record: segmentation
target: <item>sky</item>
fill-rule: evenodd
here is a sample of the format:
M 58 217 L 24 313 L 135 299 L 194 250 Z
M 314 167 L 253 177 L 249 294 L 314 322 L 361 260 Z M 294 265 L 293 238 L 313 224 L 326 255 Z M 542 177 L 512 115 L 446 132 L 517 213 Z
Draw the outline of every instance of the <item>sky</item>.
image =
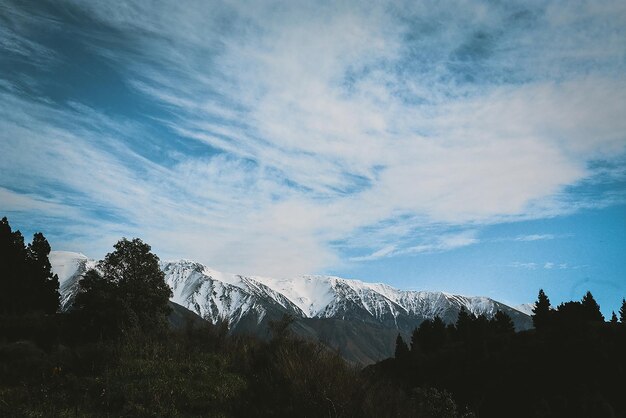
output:
M 386 283 L 399 288 L 488 296 L 512 305 L 534 301 L 541 287 L 554 304 L 580 298 L 590 289 L 608 316 L 626 295 L 626 3 L 622 1 L 312 1 L 4 0 L 0 5 L 0 214 L 28 237 L 41 230 L 56 250 L 78 251 L 99 260 L 120 237 L 141 237 L 162 259 L 189 258 L 227 272 L 285 277 L 315 273 Z

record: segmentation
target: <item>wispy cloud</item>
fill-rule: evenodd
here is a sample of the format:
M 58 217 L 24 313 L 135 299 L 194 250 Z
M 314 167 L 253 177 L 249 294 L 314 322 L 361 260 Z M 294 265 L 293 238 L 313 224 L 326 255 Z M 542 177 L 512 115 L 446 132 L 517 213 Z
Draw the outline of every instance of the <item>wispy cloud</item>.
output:
M 431 253 L 448 251 L 479 243 L 480 242 L 476 235 L 476 231 L 466 231 L 458 233 L 449 234 L 427 238 L 428 240 L 417 245 L 399 247 L 396 245 L 388 245 L 366 256 L 352 257 L 350 261 L 369 261 L 387 257 L 391 257 L 399 255 L 406 255 L 422 253 Z
M 537 263 L 531 262 L 522 262 L 516 261 L 511 263 L 510 262 L 509 266 L 515 268 L 521 268 L 525 269 L 534 270 L 538 267 Z
M 514 268 L 519 268 L 531 270 L 535 270 L 541 268 L 547 270 L 561 270 L 574 269 L 574 270 L 586 267 L 588 267 L 583 265 L 571 265 L 567 263 L 546 261 L 542 263 L 532 262 L 524 262 L 516 261 L 509 264 L 508 266 Z
M 76 40 L 91 58 L 111 66 L 132 100 L 155 107 L 138 118 L 113 113 L 75 98 L 25 94 L 19 80 L 10 77 L 0 82 L 3 154 L 0 158 L 1 189 L 7 197 L 0 208 L 25 219 L 33 214 L 93 226 L 84 235 L 98 231 L 105 241 L 124 235 L 141 235 L 166 256 L 191 256 L 227 270 L 282 275 L 323 269 L 341 261 L 331 242 L 370 250 L 369 255 L 351 258 L 360 261 L 418 253 L 447 251 L 478 243 L 477 232 L 481 225 L 562 214 L 595 200 L 568 190 L 598 173 L 589 161 L 613 161 L 625 153 L 626 80 L 623 65 L 626 11 L 621 2 L 562 4 L 558 7 L 509 3 L 490 7 L 465 2 L 452 7 L 419 2 L 389 6 L 356 2 L 320 4 L 286 3 L 189 2 L 184 4 L 138 0 L 121 5 L 103 1 L 63 2 L 68 9 L 99 22 L 96 30 L 73 20 L 44 30 L 85 34 Z M 17 3 L 7 7 L 15 24 L 0 32 L 0 46 L 10 57 L 63 56 L 32 34 L 45 27 L 27 16 Z M 78 235 L 56 236 L 60 245 L 85 240 L 85 251 L 98 256 L 113 242 L 88 241 Z M 554 239 L 549 233 L 516 237 L 519 242 Z M 623 179 L 622 170 L 603 174 Z M 462 226 L 472 232 L 455 233 Z
M 552 234 L 532 234 L 528 235 L 521 235 L 514 238 L 515 241 L 534 241 L 547 240 L 551 240 L 555 238 L 556 237 Z

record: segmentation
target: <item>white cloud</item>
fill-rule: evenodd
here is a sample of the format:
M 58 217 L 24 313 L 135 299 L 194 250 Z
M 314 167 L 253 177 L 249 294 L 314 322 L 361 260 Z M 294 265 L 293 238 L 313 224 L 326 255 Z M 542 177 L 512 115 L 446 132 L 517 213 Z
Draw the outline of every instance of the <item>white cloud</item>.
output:
M 516 261 L 509 264 L 509 267 L 517 268 L 521 268 L 525 269 L 534 270 L 540 267 L 546 270 L 550 270 L 557 269 L 561 270 L 570 269 L 578 269 L 586 266 L 571 266 L 566 263 L 549 262 L 544 262 L 543 264 L 534 262 L 524 262 Z
M 516 261 L 512 263 L 508 266 L 516 268 L 522 268 L 531 270 L 535 270 L 537 268 L 537 264 L 533 262 L 522 262 Z
M 513 239 L 516 241 L 534 241 L 547 240 L 551 240 L 555 238 L 556 237 L 552 234 L 532 234 L 528 235 L 520 235 Z
M 329 243 L 343 240 L 349 246 L 370 248 L 370 254 L 351 260 L 364 261 L 404 254 L 445 251 L 478 243 L 477 230 L 483 224 L 564 214 L 584 204 L 566 195 L 566 189 L 594 175 L 587 162 L 623 156 L 626 144 L 626 80 L 621 72 L 612 72 L 623 53 L 623 9 L 617 2 L 612 7 L 559 5 L 567 19 L 559 19 L 551 6 L 535 31 L 508 28 L 505 19 L 512 12 L 463 2 L 455 8 L 419 3 L 390 7 L 357 3 L 336 4 L 204 2 L 184 3 L 136 1 L 120 5 L 96 1 L 74 4 L 133 39 L 127 49 L 108 49 L 108 44 L 87 45 L 114 64 L 134 91 L 167 109 L 168 115 L 154 121 L 190 143 L 209 145 L 223 153 L 197 155 L 177 149 L 173 162 L 159 163 L 128 146 L 132 139 L 150 135 L 144 127 L 80 105 L 60 109 L 21 97 L 19 91 L 7 89 L 2 98 L 2 145 L 11 151 L 0 158 L 0 172 L 11 199 L 1 206 L 101 225 L 107 237 L 136 234 L 157 245 L 164 256 L 194 257 L 224 270 L 283 275 L 320 270 L 341 261 Z M 472 39 L 476 30 L 503 34 L 484 59 L 483 72 L 494 77 L 520 77 L 514 81 L 464 83 L 450 65 L 466 65 L 462 58 L 452 60 Z M 576 33 L 576 43 L 570 42 L 569 23 L 587 19 L 578 9 L 588 10 L 601 23 Z M 27 54 L 28 38 L 0 36 Z M 553 240 L 551 233 L 515 237 L 519 241 Z M 437 22 L 430 33 L 419 33 L 421 22 Z M 459 233 L 445 233 L 447 227 L 457 230 L 459 225 L 473 230 Z M 538 268 L 536 263 L 519 263 L 513 267 Z M 101 243 L 92 243 L 93 250 L 102 253 Z M 113 220 L 102 221 L 101 211 Z
M 371 254 L 366 256 L 357 257 L 353 257 L 349 260 L 354 261 L 367 261 L 379 259 L 384 257 L 393 255 L 396 249 L 396 245 L 389 245 L 376 251 Z

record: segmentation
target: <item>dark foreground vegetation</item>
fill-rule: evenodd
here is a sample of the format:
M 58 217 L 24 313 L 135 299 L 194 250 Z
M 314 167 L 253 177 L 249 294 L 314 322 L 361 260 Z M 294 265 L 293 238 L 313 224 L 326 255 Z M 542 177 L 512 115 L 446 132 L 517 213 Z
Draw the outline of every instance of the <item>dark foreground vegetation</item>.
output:
M 455 326 L 445 326 L 440 320 L 425 321 L 413 334 L 409 345 L 398 336 L 395 358 L 386 360 L 366 369 L 366 373 L 374 380 L 389 379 L 406 391 L 414 387 L 435 387 L 449 390 L 457 404 L 466 405 L 479 417 L 626 417 L 626 345 L 625 302 L 620 309 L 621 324 L 614 313 L 609 322 L 605 322 L 598 305 L 589 291 L 580 301 L 563 303 L 553 310 L 545 293 L 540 290 L 533 317 L 534 330 L 514 334 L 511 324 L 499 314 L 491 322 L 481 316 L 477 317 L 462 311 Z
M 50 247 L 42 234 L 37 234 L 27 247 L 19 231 L 12 231 L 5 217 L 0 223 L 0 417 L 76 416 L 355 417 L 626 417 L 625 385 L 626 369 L 626 348 L 625 303 L 620 310 L 621 324 L 615 315 L 606 323 L 590 292 L 579 302 L 568 302 L 552 310 L 547 296 L 540 292 L 534 315 L 535 330 L 515 334 L 510 318 L 501 312 L 490 320 L 462 311 L 455 325 L 446 325 L 438 318 L 421 324 L 408 344 L 399 336 L 395 357 L 361 370 L 345 362 L 338 354 L 317 343 L 298 339 L 289 332 L 290 317 L 272 324 L 268 339 L 229 335 L 226 322 L 215 325 L 189 317 L 184 325 L 168 325 L 170 291 L 150 247 L 139 240 L 120 240 L 95 270 L 87 271 L 70 312 L 59 313 L 58 279 L 52 274 L 48 257 Z

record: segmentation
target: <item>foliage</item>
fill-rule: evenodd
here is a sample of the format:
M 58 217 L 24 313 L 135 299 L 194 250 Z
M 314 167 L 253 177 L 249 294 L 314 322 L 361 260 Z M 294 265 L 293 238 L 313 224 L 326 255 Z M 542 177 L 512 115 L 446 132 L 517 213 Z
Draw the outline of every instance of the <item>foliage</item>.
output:
M 585 319 L 591 321 L 604 322 L 604 317 L 600 311 L 600 307 L 589 290 L 583 297 L 581 303 L 584 309 L 585 313 Z
M 532 318 L 534 327 L 539 330 L 543 329 L 548 325 L 551 314 L 551 305 L 549 299 L 543 290 L 544 289 L 540 289 L 538 294 L 538 298 L 532 311 L 533 313 Z
M 581 301 L 566 302 L 550 313 L 549 320 L 542 323 L 543 328 L 517 333 L 513 331 L 511 320 L 506 314 L 499 312 L 490 320 L 461 311 L 455 326 L 446 328 L 446 342 L 437 348 L 432 342 L 433 321 L 425 321 L 413 332 L 410 356 L 386 360 L 367 368 L 368 373 L 374 381 L 388 381 L 409 391 L 415 388 L 446 388 L 458 405 L 467 407 L 481 417 L 524 417 L 535 416 L 602 417 L 623 416 L 626 412 L 626 400 L 619 385 L 615 387 L 612 382 L 622 382 L 626 377 L 626 362 L 622 353 L 626 351 L 626 327 L 622 324 L 610 324 L 598 320 L 599 307 L 590 301 L 593 297 L 588 292 Z M 540 298 L 548 301 L 544 293 Z
M 410 351 L 407 344 L 406 343 L 400 334 L 399 333 L 396 339 L 396 344 L 394 357 L 398 359 L 405 359 L 408 355 Z
M 0 293 L 0 314 L 9 315 L 22 315 L 34 312 L 41 312 L 47 314 L 55 313 L 59 307 L 59 286 L 58 277 L 52 274 L 51 267 L 48 257 L 50 250 L 50 246 L 42 233 L 35 233 L 32 242 L 26 247 L 21 231 L 12 231 L 6 216 L 0 222 L 0 285 L 3 289 Z
M 589 292 L 579 301 L 567 302 L 552 311 L 546 294 L 540 291 L 534 314 L 540 329 L 515 334 L 511 318 L 500 310 L 490 319 L 461 310 L 455 324 L 446 326 L 439 317 L 424 321 L 412 334 L 410 349 L 401 335 L 396 338 L 396 356 L 360 371 L 343 360 L 339 354 L 316 342 L 296 338 L 289 329 L 294 319 L 287 316 L 270 324 L 272 336 L 268 341 L 228 334 L 228 323 L 212 324 L 189 317 L 182 328 L 166 330 L 164 323 L 169 293 L 158 267 L 158 259 L 141 240 L 120 240 L 111 254 L 81 280 L 81 290 L 72 314 L 44 314 L 52 309 L 54 282 L 47 259 L 50 249 L 42 234 L 34 236 L 32 245 L 24 246 L 20 232 L 12 232 L 5 219 L 0 224 L 0 262 L 3 268 L 2 290 L 28 285 L 37 297 L 27 310 L 19 310 L 6 298 L 0 324 L 0 416 L 140 416 L 158 416 L 271 417 L 282 416 L 323 417 L 552 417 L 600 417 L 625 416 L 626 404 L 622 387 L 612 382 L 623 382 L 626 376 L 626 326 L 624 322 L 625 300 L 620 310 L 621 323 L 603 323 L 599 307 Z M 30 279 L 22 281 L 5 280 L 17 274 Z
M 106 255 L 105 259 L 98 263 L 98 270 L 89 270 L 80 282 L 80 288 L 74 304 L 74 312 L 77 322 L 81 322 L 86 333 L 95 333 L 100 337 L 116 337 L 120 334 L 140 330 L 145 333 L 161 332 L 166 327 L 166 317 L 170 310 L 168 303 L 171 291 L 165 282 L 164 273 L 160 270 L 158 257 L 152 253 L 149 245 L 136 238 L 130 241 L 124 238 L 114 245 L 115 251 Z

